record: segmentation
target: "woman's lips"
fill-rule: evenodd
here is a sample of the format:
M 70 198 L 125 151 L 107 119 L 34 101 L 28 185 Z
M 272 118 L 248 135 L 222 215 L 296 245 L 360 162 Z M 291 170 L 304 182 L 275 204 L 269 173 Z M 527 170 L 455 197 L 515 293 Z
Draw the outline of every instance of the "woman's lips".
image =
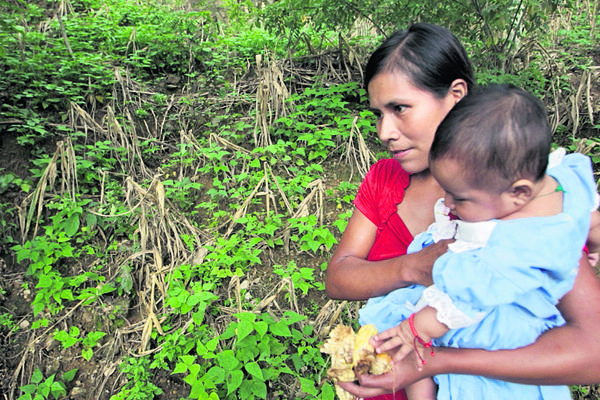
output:
M 393 158 L 400 160 L 404 158 L 411 150 L 412 149 L 407 149 L 403 150 L 399 150 L 391 151 Z

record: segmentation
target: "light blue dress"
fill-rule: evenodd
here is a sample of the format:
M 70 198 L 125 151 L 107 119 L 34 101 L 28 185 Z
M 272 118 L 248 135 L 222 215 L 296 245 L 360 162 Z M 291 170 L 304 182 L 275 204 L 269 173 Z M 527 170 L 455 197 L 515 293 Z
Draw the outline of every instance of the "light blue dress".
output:
M 435 262 L 432 273 L 434 284 L 427 288 L 417 285 L 396 290 L 385 296 L 370 299 L 360 313 L 360 325 L 372 323 L 381 331 L 396 326 L 411 314 L 428 305 L 437 309 L 437 318 L 451 329 L 443 336 L 434 340 L 434 345 L 461 348 L 480 348 L 490 350 L 518 348 L 532 343 L 545 330 L 564 324 L 564 320 L 556 307 L 558 300 L 572 288 L 583 249 L 588 235 L 591 212 L 597 207 L 596 190 L 590 159 L 580 154 L 570 154 L 551 162 L 548 173 L 557 180 L 564 189 L 563 212 L 555 216 L 526 218 L 506 221 L 495 220 L 478 223 L 466 223 L 462 221 L 450 221 L 440 205 L 436 205 L 436 222 L 425 232 L 416 237 L 408 251 L 414 252 L 444 237 L 456 237 L 456 242 Z M 434 377 L 438 385 L 438 399 L 472 400 L 517 399 L 539 399 L 558 400 L 571 398 L 567 386 L 538 386 L 517 384 L 478 376 L 447 374 Z

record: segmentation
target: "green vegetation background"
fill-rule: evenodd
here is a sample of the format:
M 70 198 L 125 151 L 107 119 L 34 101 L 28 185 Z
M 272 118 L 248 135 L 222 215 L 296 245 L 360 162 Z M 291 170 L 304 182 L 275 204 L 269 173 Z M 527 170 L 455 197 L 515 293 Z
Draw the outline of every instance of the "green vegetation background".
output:
M 369 53 L 391 32 L 419 20 L 446 25 L 462 39 L 475 64 L 479 82 L 510 82 L 527 88 L 545 101 L 558 145 L 590 155 L 597 166 L 600 161 L 600 62 L 598 2 L 525 0 L 476 1 L 342 0 L 161 0 L 0 0 L 0 350 L 0 391 L 6 399 L 255 399 L 334 398 L 334 388 L 326 378 L 328 358 L 318 350 L 332 324 L 356 324 L 358 302 L 331 302 L 322 290 L 326 263 L 350 216 L 352 199 L 368 166 L 386 153 L 379 146 L 361 82 L 363 66 Z M 572 387 L 575 399 L 598 399 L 597 386 Z

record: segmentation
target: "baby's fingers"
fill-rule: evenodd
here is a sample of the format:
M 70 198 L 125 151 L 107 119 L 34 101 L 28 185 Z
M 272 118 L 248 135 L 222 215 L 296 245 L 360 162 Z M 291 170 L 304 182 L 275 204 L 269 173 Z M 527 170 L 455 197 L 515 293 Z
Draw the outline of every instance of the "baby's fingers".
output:
M 399 326 L 396 326 L 383 331 L 373 336 L 370 340 L 371 340 L 371 344 L 375 347 L 387 341 L 392 338 L 397 337 L 401 332 Z
M 404 344 L 403 340 L 399 336 L 395 336 L 393 337 L 392 337 L 387 340 L 379 342 L 374 347 L 377 353 L 381 353 L 390 351 L 391 350 L 395 349 Z

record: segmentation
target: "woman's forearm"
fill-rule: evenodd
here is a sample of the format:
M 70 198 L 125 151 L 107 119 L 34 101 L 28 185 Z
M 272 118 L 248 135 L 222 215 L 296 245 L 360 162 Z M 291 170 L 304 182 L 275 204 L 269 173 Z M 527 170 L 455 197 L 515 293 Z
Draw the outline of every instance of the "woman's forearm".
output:
M 411 270 L 410 260 L 403 257 L 384 260 L 375 262 L 367 260 L 369 252 L 375 240 L 377 227 L 363 215 L 359 210 L 355 210 L 337 247 L 328 265 L 326 280 L 326 290 L 329 297 L 334 299 L 355 300 L 365 300 L 372 297 L 380 296 L 400 287 L 407 286 L 410 282 L 404 277 L 405 273 Z
M 414 283 L 409 277 L 411 256 L 404 256 L 378 261 L 368 261 L 359 257 L 349 255 L 335 259 L 333 257 L 327 268 L 326 290 L 329 297 L 334 299 L 355 300 L 366 300 L 373 297 L 384 295 L 394 290 Z
M 588 384 L 600 382 L 598 375 L 600 370 L 600 358 L 598 354 L 593 357 L 585 353 L 584 345 L 575 342 L 567 343 L 557 346 L 553 340 L 570 340 L 579 335 L 568 326 L 552 329 L 551 339 L 545 340 L 547 336 L 539 339 L 535 344 L 516 350 L 509 350 L 489 351 L 474 349 L 439 349 L 431 361 L 427 375 L 433 375 L 443 373 L 450 373 L 474 375 L 480 375 L 512 382 L 535 385 L 561 385 Z

